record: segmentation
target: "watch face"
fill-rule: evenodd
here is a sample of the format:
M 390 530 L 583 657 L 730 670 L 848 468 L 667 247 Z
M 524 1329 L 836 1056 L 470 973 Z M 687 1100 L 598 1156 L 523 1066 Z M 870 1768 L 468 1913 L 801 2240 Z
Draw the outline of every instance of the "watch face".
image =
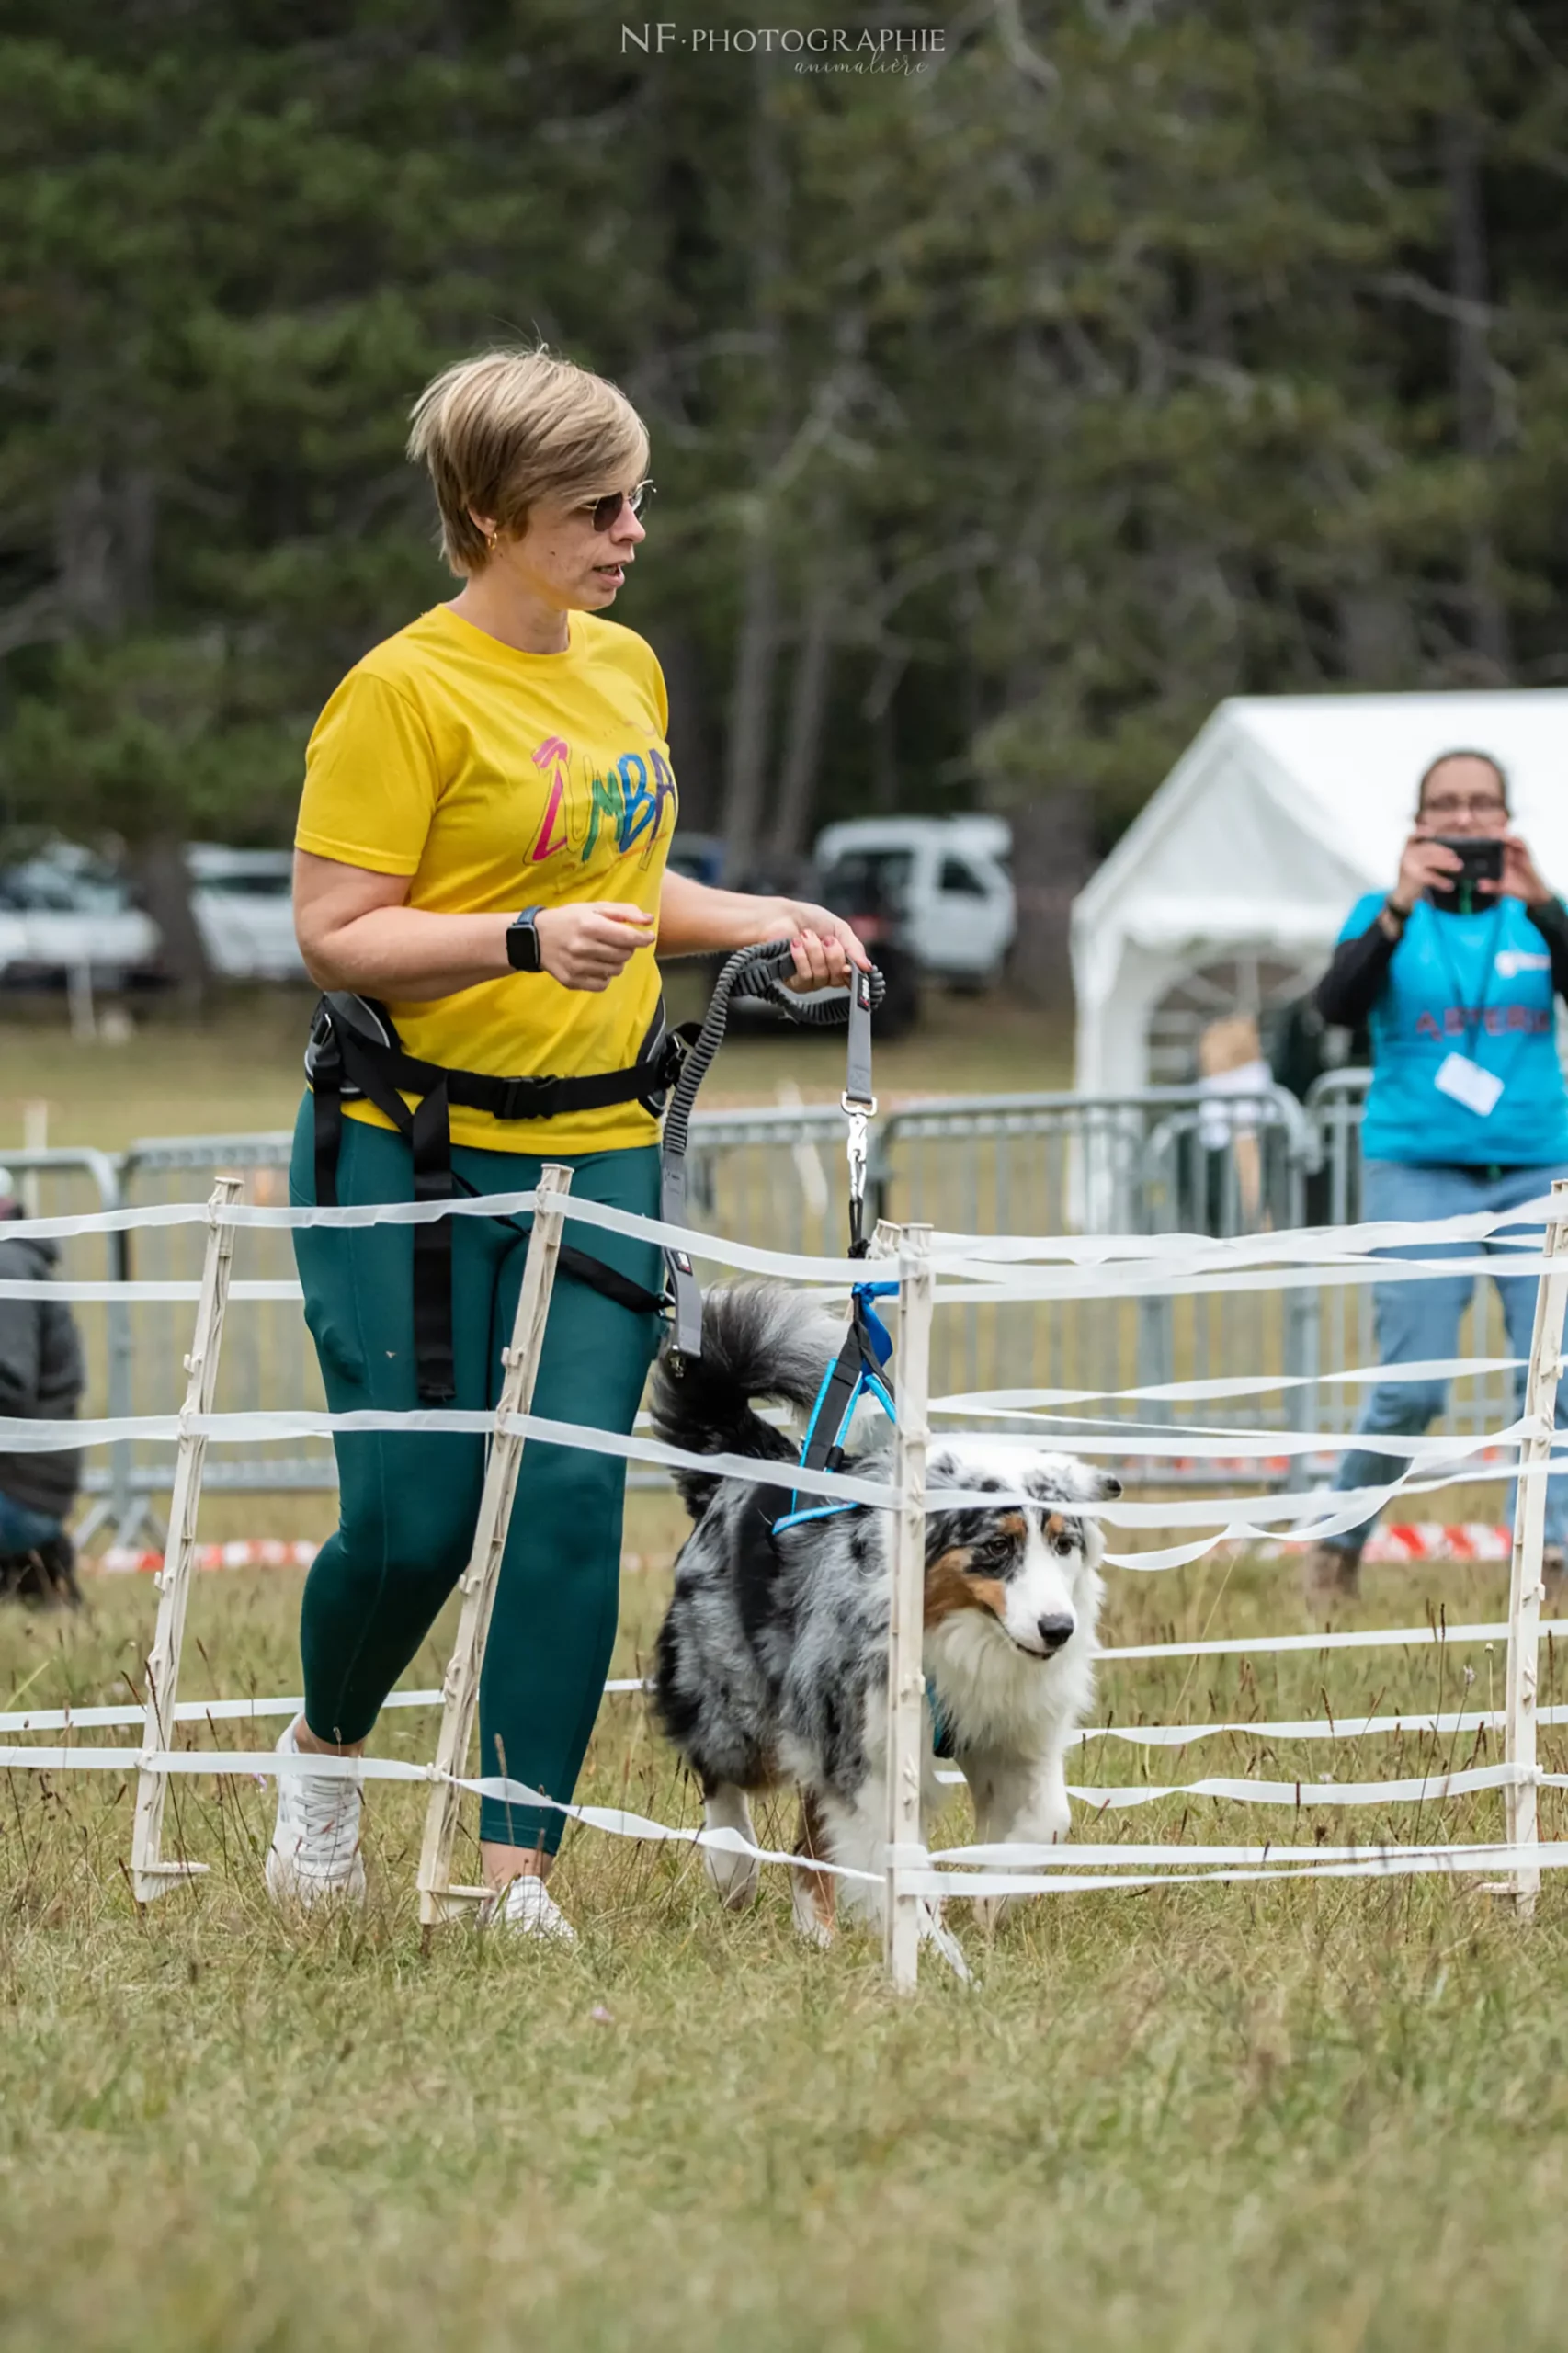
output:
M 539 937 L 531 911 L 518 918 L 509 926 L 506 934 L 508 959 L 514 969 L 537 973 L 541 968 Z

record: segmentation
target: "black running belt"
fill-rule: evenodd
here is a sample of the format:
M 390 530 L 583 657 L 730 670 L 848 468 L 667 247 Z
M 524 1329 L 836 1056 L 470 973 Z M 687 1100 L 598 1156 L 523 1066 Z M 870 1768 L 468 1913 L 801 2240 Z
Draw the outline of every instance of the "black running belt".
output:
M 844 1102 L 853 1138 L 875 1106 L 871 1086 L 870 1014 L 884 994 L 881 973 L 853 972 L 849 988 L 803 997 L 784 985 L 796 968 L 788 941 L 744 948 L 725 961 L 702 1023 L 665 1030 L 662 1015 L 638 1062 L 619 1071 L 578 1076 L 502 1076 L 447 1068 L 407 1054 L 384 1007 L 374 1000 L 337 991 L 323 995 L 313 1021 L 305 1068 L 313 1090 L 315 1198 L 320 1206 L 335 1206 L 344 1099 L 366 1099 L 410 1142 L 415 1201 L 439 1201 L 479 1193 L 451 1168 L 450 1107 L 483 1109 L 502 1120 L 537 1120 L 637 1100 L 657 1117 L 667 1096 L 661 1165 L 661 1218 L 673 1226 L 687 1223 L 686 1160 L 695 1097 L 725 1034 L 730 1004 L 741 996 L 769 1002 L 792 1022 L 819 1028 L 848 1022 L 848 1060 Z M 452 1339 L 451 1221 L 444 1216 L 414 1226 L 414 1325 L 418 1396 L 423 1404 L 449 1404 L 456 1395 Z M 674 1313 L 670 1345 L 676 1358 L 701 1353 L 701 1297 L 690 1256 L 673 1245 L 665 1250 Z M 559 1269 L 637 1313 L 659 1313 L 665 1302 L 589 1253 L 563 1245 Z M 858 1166 L 851 1150 L 850 1256 L 863 1256 L 863 1149 Z M 403 1097 L 419 1098 L 411 1112 Z
M 362 1048 L 360 1065 L 373 1053 L 379 1080 L 401 1093 L 426 1096 L 442 1090 L 449 1105 L 482 1110 L 503 1121 L 546 1120 L 571 1113 L 602 1108 L 665 1092 L 674 1076 L 670 1040 L 681 1033 L 664 1032 L 661 1022 L 653 1050 L 622 1070 L 577 1075 L 500 1075 L 452 1068 L 422 1061 L 405 1051 L 385 1008 L 374 1000 L 335 992 L 322 997 L 316 1023 L 327 1025 L 341 1045 Z
M 450 1105 L 490 1110 L 499 1120 L 531 1120 L 642 1099 L 653 1108 L 677 1071 L 686 1043 L 681 1032 L 660 1035 L 653 1051 L 624 1070 L 578 1078 L 503 1078 L 423 1063 L 404 1051 L 385 1009 L 374 1001 L 334 995 L 321 1000 L 306 1063 L 314 1097 L 314 1170 L 317 1204 L 335 1207 L 344 1096 L 369 1100 L 410 1142 L 415 1201 L 450 1200 L 458 1191 L 476 1199 L 479 1192 L 451 1168 Z M 413 1306 L 417 1394 L 424 1404 L 450 1404 L 456 1393 L 452 1333 L 451 1222 L 442 1217 L 414 1225 Z M 593 1288 L 636 1313 L 657 1313 L 663 1300 L 588 1253 L 564 1244 L 558 1260 L 561 1272 Z M 406 1092 L 419 1097 L 412 1112 L 402 1097 Z

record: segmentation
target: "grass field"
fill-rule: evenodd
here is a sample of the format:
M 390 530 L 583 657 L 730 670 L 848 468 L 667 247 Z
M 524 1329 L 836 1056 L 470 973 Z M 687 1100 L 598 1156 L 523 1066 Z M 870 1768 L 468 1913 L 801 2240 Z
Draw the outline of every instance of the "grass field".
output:
M 912 2004 L 892 2004 L 864 1939 L 823 1955 L 798 1948 L 776 1876 L 749 1917 L 722 1915 L 688 1855 L 571 1834 L 557 1884 L 584 1937 L 575 1953 L 514 1946 L 455 1927 L 422 1959 L 412 1896 L 419 1805 L 406 1789 L 371 1792 L 371 1906 L 362 1926 L 284 1925 L 259 1893 L 270 1794 L 245 1781 L 176 1784 L 179 1834 L 215 1873 L 139 1920 L 124 1886 L 131 1793 L 119 1776 L 13 1777 L 6 1793 L 0 2101 L 0 2346 L 97 2348 L 492 2347 L 728 2348 L 1208 2348 L 1555 2346 L 1567 2279 L 1568 1913 L 1553 1881 L 1528 1930 L 1469 1885 L 1190 1890 L 1035 1901 L 987 1942 L 960 1919 L 980 1984 L 966 1992 L 931 1962 Z M 1302 1810 L 1171 1803 L 1101 1817 L 1093 1836 L 1256 1840 L 1496 1834 L 1495 1795 L 1390 1821 L 1312 1803 L 1318 1773 L 1346 1779 L 1471 1761 L 1485 1743 L 1379 1742 L 1279 1749 L 1235 1735 L 1155 1758 L 1152 1778 L 1303 1773 Z M 1107 1668 L 1101 1719 L 1286 1718 L 1490 1697 L 1500 1658 L 1426 1651 Z M 0 1687 L 39 1705 L 113 1699 L 134 1679 L 153 1600 L 147 1580 L 97 1578 L 85 1620 L 0 1619 Z M 298 1578 L 278 1574 L 204 1577 L 193 1600 L 187 1692 L 292 1689 Z M 1286 1572 L 1245 1563 L 1112 1582 L 1109 1640 L 1295 1621 Z M 586 1789 L 667 1819 L 689 1818 L 689 1799 L 635 1701 L 606 1701 Z M 1440 1596 L 1453 1620 L 1497 1613 L 1496 1576 L 1374 1573 L 1362 1618 L 1407 1623 Z M 620 1671 L 644 1656 L 665 1586 L 658 1565 L 627 1575 Z M 1085 1782 L 1146 1779 L 1144 1753 L 1104 1741 L 1082 1752 Z M 657 1564 L 676 1533 L 667 1507 L 639 1505 L 631 1540 Z M 384 1753 L 428 1754 L 430 1719 L 393 1714 L 377 1738 Z M 440 1633 L 409 1679 L 438 1680 Z

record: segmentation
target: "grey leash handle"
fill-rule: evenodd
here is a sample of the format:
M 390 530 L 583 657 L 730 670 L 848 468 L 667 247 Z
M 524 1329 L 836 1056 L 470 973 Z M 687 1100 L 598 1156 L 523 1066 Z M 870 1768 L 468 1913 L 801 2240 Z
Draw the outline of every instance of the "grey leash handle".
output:
M 852 972 L 849 991 L 846 1079 L 842 1099 L 845 1109 L 864 1105 L 873 1113 L 877 1105 L 872 1085 L 871 1017 L 874 1000 L 872 987 L 873 974 L 857 969 Z
M 669 1345 L 676 1357 L 699 1357 L 701 1351 L 702 1327 L 701 1292 L 690 1256 L 683 1250 L 669 1245 L 665 1251 L 673 1305 Z M 668 1225 L 685 1226 L 687 1220 L 685 1156 L 664 1155 L 661 1167 L 661 1219 Z
M 724 1038 L 731 1003 L 739 996 L 774 1003 L 791 1021 L 803 1026 L 836 1026 L 848 1017 L 848 1060 L 843 1106 L 851 1124 L 851 1248 L 859 1242 L 863 1217 L 866 1122 L 877 1108 L 871 1089 L 871 1014 L 885 991 L 881 973 L 853 972 L 849 989 L 815 1001 L 801 998 L 784 983 L 795 970 L 790 945 L 785 940 L 739 949 L 722 966 L 699 1033 L 672 1091 L 665 1120 L 661 1164 L 661 1219 L 669 1225 L 687 1225 L 687 1155 L 691 1115 L 699 1089 Z M 674 1358 L 698 1357 L 701 1351 L 701 1292 L 689 1255 L 670 1245 L 665 1252 L 673 1305 L 669 1347 Z
M 846 1078 L 840 1104 L 847 1120 L 847 1154 L 849 1190 L 849 1256 L 858 1257 L 867 1255 L 869 1247 L 864 1232 L 864 1208 L 868 1159 L 868 1126 L 877 1108 L 871 1069 L 871 974 L 856 970 L 851 976 L 849 994 Z

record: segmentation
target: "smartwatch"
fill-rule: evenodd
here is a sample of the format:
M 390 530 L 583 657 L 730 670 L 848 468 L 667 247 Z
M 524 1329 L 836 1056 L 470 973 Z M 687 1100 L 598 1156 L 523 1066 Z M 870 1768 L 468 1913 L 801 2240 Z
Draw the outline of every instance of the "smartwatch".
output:
M 536 973 L 543 970 L 537 920 L 540 909 L 536 905 L 522 910 L 506 928 L 506 938 L 508 962 L 515 971 Z

